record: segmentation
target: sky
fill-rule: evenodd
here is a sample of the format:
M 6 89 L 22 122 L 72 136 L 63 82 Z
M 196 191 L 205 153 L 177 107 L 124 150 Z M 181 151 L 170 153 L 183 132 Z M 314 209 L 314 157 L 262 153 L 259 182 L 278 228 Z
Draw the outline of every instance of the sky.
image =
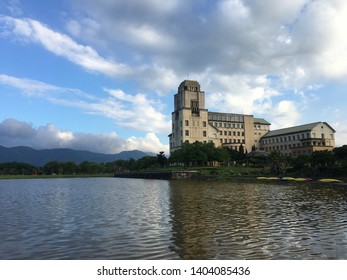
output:
M 156 153 L 163 151 L 168 154 L 173 98 L 180 83 L 186 79 L 197 80 L 206 94 L 206 107 L 208 111 L 251 114 L 271 122 L 271 130 L 318 121 L 328 122 L 336 131 L 336 146 L 347 144 L 347 33 L 347 1 L 343 0 L 156 0 L 59 0 L 0 0 L 0 145 L 7 147 L 26 145 L 37 149 L 58 148 L 70 148 L 105 153 L 116 153 L 127 150 L 139 150 Z

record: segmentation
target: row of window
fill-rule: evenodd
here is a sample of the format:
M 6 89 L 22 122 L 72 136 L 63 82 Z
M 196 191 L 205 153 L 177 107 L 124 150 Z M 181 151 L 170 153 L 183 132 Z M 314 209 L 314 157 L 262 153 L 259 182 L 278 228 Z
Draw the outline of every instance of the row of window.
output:
M 292 135 L 277 137 L 276 138 L 264 139 L 262 140 L 262 144 L 280 143 L 283 142 L 294 141 L 299 140 L 306 139 L 310 138 L 310 133 L 304 133 L 300 134 Z M 324 138 L 324 134 L 322 134 L 323 139 Z
M 301 147 L 321 146 L 325 146 L 326 144 L 326 142 L 325 141 L 319 142 L 321 141 L 309 141 L 311 142 L 298 143 L 296 144 L 280 145 L 269 147 L 265 147 L 265 151 L 284 150 Z
M 244 119 L 243 115 L 225 114 L 216 114 L 210 113 L 208 114 L 208 118 L 209 120 L 218 121 L 224 121 L 239 122 L 243 122 L 244 120 Z
M 242 128 L 240 129 L 244 128 L 244 124 L 240 123 L 222 123 L 214 122 L 213 125 L 218 128 L 218 127 L 222 128 L 220 127 L 229 128 L 240 128 L 238 129 Z
M 287 150 L 292 148 L 301 147 L 300 143 L 296 144 L 282 145 L 280 145 L 269 147 L 265 147 L 265 151 L 268 152 L 275 151 L 277 150 L 282 151 Z
M 237 143 L 242 144 L 240 143 L 244 144 L 245 142 L 245 140 L 243 139 L 220 139 L 220 143 L 223 144 L 223 143 L 226 144 L 235 144 Z
M 244 132 L 236 131 L 220 131 L 219 134 L 222 135 L 224 134 L 224 136 L 244 136 L 245 134 Z
M 262 126 L 258 124 L 254 124 L 254 129 L 258 130 L 262 129 Z M 263 127 L 263 129 L 264 129 L 264 128 Z M 266 128 L 265 127 L 265 129 L 266 129 Z
M 185 130 L 185 136 L 189 136 L 190 134 L 189 130 Z M 207 131 L 203 131 L 203 137 L 207 137 Z M 181 137 L 182 135 L 182 130 L 181 132 Z

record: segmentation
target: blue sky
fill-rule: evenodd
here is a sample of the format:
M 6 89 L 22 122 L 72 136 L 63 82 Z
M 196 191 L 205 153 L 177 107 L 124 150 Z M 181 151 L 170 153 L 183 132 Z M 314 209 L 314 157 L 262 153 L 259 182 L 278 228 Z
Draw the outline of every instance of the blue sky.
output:
M 168 151 L 168 137 L 171 127 L 171 113 L 173 109 L 173 97 L 180 82 L 187 78 L 199 81 L 201 87 L 206 93 L 206 107 L 211 111 L 252 114 L 270 121 L 272 129 L 318 121 L 327 121 L 336 131 L 336 145 L 347 144 L 347 96 L 346 92 L 347 70 L 347 38 L 345 30 L 347 23 L 347 2 L 343 0 L 173 0 L 169 1 L 153 0 L 104 0 L 46 1 L 2 0 L 0 8 L 0 144 L 7 147 L 25 145 L 40 149 L 64 147 L 110 153 L 136 149 L 153 152 Z

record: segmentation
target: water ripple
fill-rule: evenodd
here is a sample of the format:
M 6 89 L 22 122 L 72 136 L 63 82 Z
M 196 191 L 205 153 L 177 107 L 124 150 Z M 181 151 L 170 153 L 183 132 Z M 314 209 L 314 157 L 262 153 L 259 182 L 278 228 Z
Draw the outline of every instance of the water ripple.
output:
M 223 182 L 207 182 L 142 180 L 107 178 L 91 179 L 0 180 L 0 220 L 2 229 L 0 233 L 0 259 L 7 259 L 347 259 L 347 188 L 288 185 L 272 185 Z

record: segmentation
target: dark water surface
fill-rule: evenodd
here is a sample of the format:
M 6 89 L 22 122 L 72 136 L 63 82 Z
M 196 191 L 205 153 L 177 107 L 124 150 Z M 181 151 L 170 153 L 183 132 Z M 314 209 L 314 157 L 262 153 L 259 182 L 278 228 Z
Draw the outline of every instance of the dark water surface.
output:
M 82 179 L 42 179 L 20 180 L 0 180 L 0 259 L 347 259 L 347 188 L 339 187 L 308 185 L 285 185 L 231 182 L 169 181 L 113 178 L 84 178 Z

